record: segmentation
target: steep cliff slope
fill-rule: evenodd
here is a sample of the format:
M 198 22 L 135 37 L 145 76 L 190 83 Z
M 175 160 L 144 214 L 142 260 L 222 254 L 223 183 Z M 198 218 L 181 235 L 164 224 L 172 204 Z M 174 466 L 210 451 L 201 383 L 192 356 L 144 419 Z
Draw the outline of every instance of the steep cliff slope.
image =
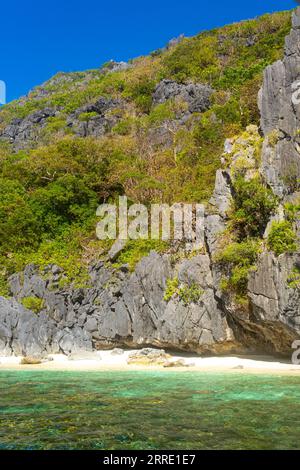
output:
M 173 42 L 165 49 L 127 64 L 110 63 L 97 70 L 74 74 L 60 74 L 32 92 L 29 96 L 1 109 L 0 202 L 0 258 L 2 265 L 2 290 L 6 297 L 0 298 L 0 353 L 42 355 L 52 352 L 70 352 L 122 345 L 155 345 L 204 353 L 253 352 L 289 354 L 293 340 L 299 335 L 300 257 L 298 253 L 299 172 L 298 111 L 294 95 L 300 75 L 300 9 L 293 16 L 292 30 L 283 43 L 290 26 L 290 13 L 275 14 Z M 190 245 L 140 240 L 118 248 L 95 238 L 96 208 L 100 202 L 113 199 L 125 193 L 132 202 L 204 202 L 206 207 L 202 222 L 205 227 L 201 246 L 192 251 Z

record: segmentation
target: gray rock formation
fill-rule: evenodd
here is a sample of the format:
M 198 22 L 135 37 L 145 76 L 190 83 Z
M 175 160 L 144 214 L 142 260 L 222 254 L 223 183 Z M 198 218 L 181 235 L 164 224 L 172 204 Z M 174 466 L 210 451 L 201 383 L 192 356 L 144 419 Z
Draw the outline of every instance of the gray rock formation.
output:
M 50 318 L 44 311 L 38 315 L 26 309 L 19 303 L 14 300 L 8 300 L 0 297 L 0 354 L 5 355 L 22 355 L 32 357 L 43 357 L 50 353 L 59 353 L 70 354 L 73 352 L 92 350 L 92 344 L 90 338 L 86 332 L 77 326 L 71 330 L 67 327 L 62 329 L 58 327 L 58 325 L 54 318 Z
M 29 145 L 34 146 L 37 142 L 41 131 L 47 123 L 48 118 L 56 115 L 56 110 L 51 108 L 47 108 L 35 112 L 23 119 L 15 119 L 2 131 L 0 131 L 0 139 L 10 142 L 14 146 L 15 150 L 19 150 L 24 148 Z
M 211 205 L 221 217 L 226 218 L 229 209 L 231 205 L 232 199 L 231 179 L 230 174 L 228 170 L 217 170 L 216 174 L 216 178 L 215 187 L 212 198 L 209 201 Z
M 299 98 L 300 78 L 300 52 L 299 48 L 300 36 L 299 20 L 300 16 L 300 8 L 299 6 L 293 16 L 291 33 L 286 37 L 284 58 L 267 67 L 264 73 L 263 85 L 259 95 L 259 106 L 261 114 L 261 130 L 266 138 L 264 143 L 263 152 L 262 172 L 267 182 L 272 188 L 276 195 L 282 197 L 292 192 L 297 188 L 300 175 L 300 137 L 298 132 L 300 121 L 300 102 Z
M 125 105 L 119 100 L 115 100 L 110 98 L 100 97 L 95 103 L 89 104 L 79 108 L 67 119 L 67 125 L 74 133 L 80 137 L 92 136 L 96 137 L 100 137 L 111 130 L 117 123 L 119 119 L 116 113 L 111 113 L 112 110 L 120 109 Z M 87 116 L 83 120 L 81 116 Z M 89 113 L 91 117 L 87 117 Z
M 127 70 L 129 67 L 130 69 L 130 64 L 127 62 L 122 61 L 118 62 L 111 60 L 102 67 L 101 70 L 102 72 L 107 73 L 117 72 Z
M 194 350 L 200 352 L 213 352 L 231 351 L 234 347 L 234 338 L 225 316 L 218 306 L 214 295 L 213 280 L 210 268 L 210 259 L 206 254 L 183 260 L 173 269 L 168 255 L 162 256 L 152 251 L 149 256 L 145 258 L 138 264 L 134 273 L 126 273 L 107 268 L 102 262 L 91 269 L 92 288 L 61 291 L 53 289 L 53 270 L 48 271 L 48 279 L 40 275 L 34 266 L 28 266 L 24 273 L 11 277 L 11 290 L 15 298 L 20 302 L 27 297 L 36 297 L 44 299 L 43 311 L 38 315 L 25 311 L 30 321 L 26 327 L 26 332 L 36 338 L 35 329 L 43 323 L 43 341 L 36 353 L 62 352 L 69 354 L 82 350 L 90 350 L 92 346 L 97 349 L 122 345 L 136 346 L 148 344 L 186 350 Z M 181 286 L 187 289 L 196 283 L 202 296 L 193 302 L 186 303 L 175 293 L 169 301 L 164 300 L 167 281 L 177 276 Z M 17 349 L 11 346 L 10 338 L 14 336 L 14 329 L 2 329 L 0 353 L 16 353 Z M 29 356 L 34 356 L 30 344 L 27 348 L 22 342 L 23 348 L 17 350 Z M 14 302 L 15 309 L 23 310 L 23 306 Z M 23 323 L 18 326 L 22 332 Z
M 257 320 L 261 321 L 282 322 L 294 330 L 300 331 L 300 290 L 293 288 L 293 272 L 297 272 L 297 267 L 300 267 L 300 253 L 280 255 L 277 259 L 274 254 L 266 252 L 261 255 L 257 271 L 250 275 L 249 284 L 249 296 L 251 300 L 253 314 Z
M 206 111 L 210 106 L 210 98 L 213 92 L 213 91 L 208 85 L 196 84 L 192 83 L 186 84 L 181 84 L 171 80 L 163 79 L 157 86 L 154 92 L 153 97 L 153 105 L 161 104 L 172 98 L 179 98 L 188 104 L 188 110 L 190 113 L 201 112 Z
M 117 112 L 111 112 L 124 108 L 124 103 L 120 100 L 116 100 L 109 98 L 99 97 L 96 102 L 88 104 L 79 108 L 67 117 L 66 123 L 69 129 L 76 135 L 80 137 L 92 136 L 96 137 L 100 137 L 111 130 L 116 125 L 120 118 Z M 0 139 L 10 143 L 15 151 L 23 149 L 35 147 L 39 144 L 44 129 L 48 123 L 48 119 L 56 116 L 60 117 L 61 108 L 57 109 L 47 107 L 47 108 L 33 112 L 23 119 L 13 119 L 10 124 L 0 131 Z M 36 101 L 48 92 L 42 87 L 35 93 L 39 94 L 35 97 Z M 56 79 L 63 80 L 64 76 Z

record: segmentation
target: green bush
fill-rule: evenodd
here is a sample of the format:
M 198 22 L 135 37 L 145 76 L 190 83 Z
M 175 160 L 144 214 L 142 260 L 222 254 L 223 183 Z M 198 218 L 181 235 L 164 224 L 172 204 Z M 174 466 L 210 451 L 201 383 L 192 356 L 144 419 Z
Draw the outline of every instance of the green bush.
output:
M 125 119 L 120 121 L 112 128 L 113 133 L 124 136 L 129 134 L 131 132 L 132 126 L 133 123 L 131 119 Z
M 162 252 L 166 250 L 168 246 L 168 243 L 160 240 L 145 240 L 142 239 L 138 240 L 129 240 L 124 248 L 116 260 L 115 266 L 118 267 L 124 264 L 128 264 L 130 270 L 133 271 L 136 265 L 143 257 L 148 256 L 151 250 L 154 250 L 158 252 Z
M 192 303 L 197 303 L 200 299 L 204 292 L 196 282 L 192 282 L 191 284 L 180 284 L 177 276 L 172 279 L 168 279 L 167 282 L 164 296 L 164 300 L 168 302 L 173 296 L 177 296 L 186 306 Z
M 21 300 L 22 305 L 26 308 L 32 311 L 37 314 L 41 312 L 43 310 L 44 306 L 44 300 L 37 297 L 29 296 L 31 297 L 26 297 Z
M 178 277 L 174 277 L 173 279 L 167 279 L 167 281 L 164 295 L 164 299 L 166 302 L 170 301 L 173 296 L 178 293 L 179 283 Z
M 247 295 L 248 276 L 250 271 L 254 269 L 256 260 L 261 248 L 261 242 L 256 239 L 249 239 L 239 243 L 234 242 L 228 245 L 216 255 L 216 261 L 228 270 L 228 276 L 222 280 L 221 288 L 226 291 L 231 291 L 241 298 Z
M 195 282 L 193 282 L 189 285 L 185 284 L 185 285 L 179 287 L 178 295 L 181 301 L 186 305 L 188 305 L 192 303 L 197 303 L 200 299 L 204 292 Z
M 267 188 L 263 185 L 258 177 L 248 181 L 239 175 L 234 184 L 234 195 L 233 210 L 231 216 L 232 224 L 237 233 L 240 240 L 247 237 L 261 237 L 265 230 L 267 224 L 278 203 L 277 199 L 271 190 Z
M 300 289 L 300 267 L 298 266 L 294 266 L 287 280 L 288 287 L 294 289 Z
M 288 221 L 283 221 L 279 222 L 273 222 L 270 231 L 267 241 L 268 248 L 272 251 L 278 256 L 283 253 L 296 251 L 297 247 L 297 237 L 293 229 L 292 223 Z
M 96 112 L 83 112 L 85 113 L 81 113 L 78 117 L 79 120 L 83 122 L 89 122 L 92 118 L 97 117 L 100 115 Z
M 168 101 L 164 102 L 166 103 L 159 104 L 152 109 L 150 114 L 149 115 L 149 122 L 152 124 L 159 124 L 167 120 L 170 120 L 175 119 L 176 116 L 172 105 L 172 102 Z

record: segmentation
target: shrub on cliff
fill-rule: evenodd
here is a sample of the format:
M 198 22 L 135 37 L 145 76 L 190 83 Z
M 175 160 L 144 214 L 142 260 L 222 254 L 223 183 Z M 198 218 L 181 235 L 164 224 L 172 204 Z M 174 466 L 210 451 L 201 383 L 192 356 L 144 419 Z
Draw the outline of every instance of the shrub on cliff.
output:
M 245 180 L 243 177 L 239 176 L 234 183 L 234 198 L 232 216 L 231 215 L 233 227 L 236 231 L 240 240 L 247 237 L 261 237 L 265 230 L 267 224 L 278 203 L 276 198 L 271 189 L 268 188 L 263 185 L 259 177 L 254 178 L 249 181 Z
M 231 243 L 218 253 L 215 260 L 222 265 L 227 271 L 227 278 L 224 277 L 221 283 L 221 288 L 226 291 L 232 292 L 240 299 L 245 298 L 247 292 L 248 276 L 250 271 L 255 268 L 255 263 L 260 250 L 261 242 L 256 239 L 250 239 L 240 242 L 235 242 Z
M 281 254 L 288 252 L 294 252 L 297 248 L 297 237 L 293 229 L 292 223 L 288 221 L 283 221 L 279 222 L 273 222 L 267 241 L 268 248 L 272 251 L 278 256 Z

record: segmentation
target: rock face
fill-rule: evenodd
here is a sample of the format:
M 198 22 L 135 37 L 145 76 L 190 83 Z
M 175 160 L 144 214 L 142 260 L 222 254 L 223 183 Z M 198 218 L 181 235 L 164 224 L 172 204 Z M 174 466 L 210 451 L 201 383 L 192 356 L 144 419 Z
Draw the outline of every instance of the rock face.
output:
M 233 335 L 225 317 L 219 308 L 214 297 L 213 281 L 210 269 L 210 261 L 208 255 L 202 255 L 180 262 L 174 270 L 171 265 L 169 256 L 151 252 L 149 256 L 141 260 L 133 274 L 106 268 L 102 262 L 91 269 L 92 288 L 61 291 L 53 290 L 53 283 L 39 275 L 34 266 L 28 266 L 23 275 L 14 275 L 11 280 L 11 289 L 14 296 L 20 302 L 27 297 L 36 297 L 43 298 L 45 303 L 43 311 L 38 315 L 26 310 L 26 315 L 30 317 L 30 324 L 25 328 L 27 332 L 31 331 L 33 336 L 38 324 L 43 324 L 45 332 L 42 337 L 44 341 L 37 352 L 62 352 L 68 354 L 81 350 L 90 350 L 92 346 L 99 349 L 119 345 L 137 346 L 150 344 L 178 349 L 202 352 L 215 351 L 215 352 L 230 351 L 235 347 Z M 200 296 L 197 301 L 187 304 L 175 293 L 168 302 L 164 299 L 167 280 L 177 275 L 181 286 L 188 287 L 195 282 L 199 287 Z M 9 338 L 14 337 L 14 331 L 8 328 L 0 330 L 0 353 L 16 353 L 17 348 L 12 346 Z M 22 345 L 22 352 L 31 357 L 34 351 Z M 23 307 L 14 300 L 14 308 L 23 311 Z M 3 299 L 3 305 L 9 302 Z M 21 331 L 23 324 L 18 324 Z
M 116 113 L 112 114 L 112 111 L 123 107 L 123 103 L 119 100 L 115 100 L 110 98 L 100 97 L 95 103 L 87 105 L 77 109 L 68 119 L 67 122 L 68 127 L 73 130 L 74 133 L 80 137 L 92 136 L 99 137 L 103 136 L 107 132 L 111 130 L 114 125 L 118 122 L 118 117 Z
M 121 109 L 123 105 L 122 101 L 101 97 L 94 103 L 79 108 L 67 118 L 66 125 L 76 135 L 80 137 L 85 137 L 89 136 L 100 137 L 104 135 L 112 129 L 119 120 L 118 112 L 112 113 L 112 110 Z M 10 142 L 16 151 L 30 147 L 34 147 L 39 140 L 42 132 L 49 122 L 48 119 L 55 116 L 59 116 L 59 110 L 48 108 L 43 109 L 45 110 L 35 112 L 23 119 L 15 119 L 5 128 L 0 133 L 0 139 Z
M 213 92 L 213 91 L 210 87 L 206 85 L 190 83 L 188 84 L 180 84 L 174 81 L 165 79 L 160 82 L 157 87 L 153 95 L 153 105 L 161 104 L 172 98 L 179 98 L 183 101 L 187 103 L 188 107 L 188 111 L 191 113 L 200 112 L 206 111 L 210 106 L 210 98 Z
M 69 115 L 66 121 L 67 127 L 76 135 L 80 137 L 85 137 L 89 136 L 100 137 L 111 130 L 119 120 L 118 112 L 111 112 L 123 108 L 123 103 L 119 100 L 115 100 L 110 98 L 100 97 L 96 102 L 80 107 L 73 113 Z M 15 119 L 6 127 L 0 133 L 0 139 L 11 143 L 15 151 L 35 146 L 38 142 L 45 127 L 47 126 L 49 118 L 60 116 L 60 109 L 46 108 L 33 113 L 23 119 Z
M 11 122 L 0 134 L 0 139 L 6 140 L 13 144 L 15 150 L 19 150 L 27 146 L 28 144 L 33 145 L 38 139 L 41 131 L 45 126 L 49 117 L 54 117 L 56 114 L 56 110 L 51 108 L 47 108 L 33 113 L 23 119 L 16 119 Z
M 282 322 L 293 330 L 300 331 L 300 289 L 292 289 L 293 281 L 293 269 L 296 274 L 298 266 L 300 268 L 300 254 L 283 254 L 277 258 L 271 253 L 266 252 L 262 254 L 257 271 L 250 276 L 249 283 L 249 293 L 253 307 L 252 311 L 255 318 L 261 321 Z
M 57 328 L 57 323 L 54 319 L 49 317 L 44 312 L 37 315 L 25 308 L 14 300 L 7 300 L 0 297 L 0 354 L 5 355 L 22 355 L 32 357 L 42 357 L 50 353 L 60 353 L 70 354 L 74 352 L 84 351 L 92 349 L 92 344 L 88 335 L 85 331 L 78 327 L 71 330 L 67 327 L 63 329 Z
M 291 33 L 286 37 L 284 57 L 282 61 L 278 61 L 272 65 L 267 67 L 264 73 L 263 85 L 259 95 L 259 106 L 261 114 L 261 128 L 265 138 L 263 153 L 262 172 L 267 182 L 272 188 L 276 195 L 282 197 L 294 191 L 300 175 L 300 137 L 298 132 L 300 120 L 300 53 L 299 49 L 300 37 L 300 28 L 299 23 L 300 13 L 299 6 L 293 14 Z

